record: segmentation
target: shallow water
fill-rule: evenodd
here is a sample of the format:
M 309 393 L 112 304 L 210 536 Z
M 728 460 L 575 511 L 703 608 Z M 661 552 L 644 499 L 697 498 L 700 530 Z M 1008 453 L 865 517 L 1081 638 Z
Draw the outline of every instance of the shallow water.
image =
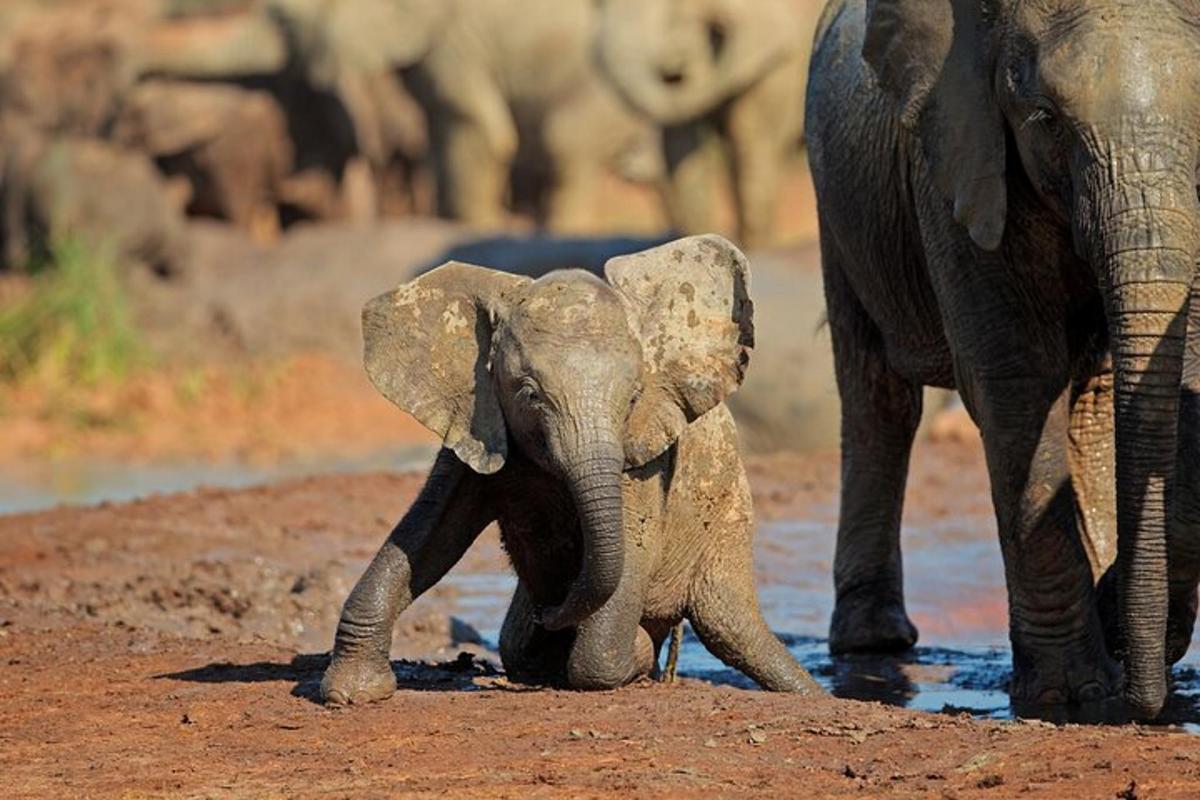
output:
M 769 624 L 820 683 L 839 697 L 878 701 L 923 711 L 970 714 L 975 717 L 1005 719 L 1033 711 L 1013 708 L 1006 691 L 1011 672 L 1002 563 L 992 517 L 965 515 L 906 525 L 903 534 L 907 605 L 921 633 L 920 647 L 896 657 L 831 657 L 824 638 L 832 608 L 831 570 L 837 509 L 814 507 L 812 519 L 761 523 L 756 536 L 756 569 L 761 607 Z M 228 465 L 131 467 L 119 464 L 97 464 L 19 476 L 0 472 L 0 514 L 41 509 L 64 503 L 78 504 L 132 499 L 204 485 L 232 488 L 312 474 L 424 467 L 432 458 L 429 448 L 411 448 L 343 462 L 295 463 L 280 468 Z M 516 581 L 510 573 L 451 572 L 444 581 L 451 590 L 438 598 L 438 607 L 474 627 L 494 650 L 503 616 Z M 1200 647 L 1194 647 L 1185 662 L 1174 670 L 1174 690 L 1163 721 L 1200 734 Z M 749 688 L 754 684 L 712 657 L 687 629 L 680 658 L 680 672 L 684 676 Z M 1106 708 L 1049 713 L 1057 721 L 1121 721 Z
M 1084 709 L 1014 709 L 1007 691 L 1011 669 L 1002 563 L 992 517 L 959 517 L 927 526 L 906 526 L 903 533 L 908 610 L 921 632 L 921 644 L 911 652 L 896 656 L 830 656 L 825 635 L 832 608 L 831 564 L 834 532 L 833 522 L 789 521 L 762 524 L 756 536 L 756 553 L 760 603 L 768 623 L 819 682 L 836 696 L 891 704 L 917 710 L 998 719 L 1035 715 L 1059 722 L 1124 722 L 1115 703 Z M 477 629 L 494 647 L 505 607 L 516 582 L 510 574 L 452 574 L 445 579 L 455 590 L 451 612 Z M 1174 691 L 1161 721 L 1200 734 L 1200 647 L 1194 647 L 1185 662 L 1176 668 Z M 712 657 L 688 628 L 685 633 L 679 664 L 680 675 L 752 689 L 752 681 Z
M 116 462 L 74 462 L 54 463 L 24 470 L 0 469 L 0 515 L 45 510 L 60 505 L 89 505 L 105 501 L 118 502 L 139 499 L 157 494 L 190 490 L 198 487 L 237 488 L 318 474 L 347 473 L 375 470 L 397 470 L 424 469 L 431 461 L 435 450 L 427 445 L 383 451 L 363 457 L 341 460 L 293 461 L 282 464 L 259 466 L 237 462 L 133 465 Z

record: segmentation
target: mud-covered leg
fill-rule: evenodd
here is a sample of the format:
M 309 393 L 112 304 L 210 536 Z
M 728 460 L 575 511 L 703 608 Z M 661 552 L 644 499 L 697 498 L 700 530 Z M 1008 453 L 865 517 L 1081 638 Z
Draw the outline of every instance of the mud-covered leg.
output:
M 389 655 L 394 623 L 400 613 L 445 575 L 494 516 L 485 497 L 484 477 L 473 472 L 450 451 L 442 449 L 419 497 L 385 542 L 352 591 L 343 608 L 330 665 L 321 684 L 321 695 L 327 702 L 338 704 L 362 703 L 383 699 L 395 692 L 395 679 L 390 666 Z
M 834 568 L 836 603 L 830 628 L 830 649 L 832 653 L 900 651 L 911 648 L 919 634 L 907 615 L 904 601 L 900 531 L 903 501 L 912 444 L 921 417 L 922 388 L 900 376 L 888 365 L 880 335 L 846 282 L 837 260 L 841 257 L 833 246 L 823 246 L 830 329 L 842 411 L 842 489 Z
M 736 495 L 724 504 L 725 517 L 712 522 L 711 541 L 718 545 L 702 556 L 689 596 L 687 616 L 700 640 L 710 652 L 728 666 L 745 674 L 767 690 L 820 694 L 821 689 L 769 628 L 761 613 L 755 588 L 752 552 L 753 515 L 749 489 L 744 473 L 739 468 Z
M 656 648 L 650 636 L 640 623 L 644 603 L 646 576 L 644 567 L 633 548 L 628 547 L 623 572 L 616 592 L 604 606 L 578 626 L 567 664 L 567 684 L 574 689 L 612 689 L 626 684 L 638 677 L 651 674 L 655 668 Z
M 1200 285 L 1193 290 L 1190 308 L 1180 411 L 1179 438 L 1174 513 L 1169 530 L 1169 575 L 1170 595 L 1166 655 L 1168 665 L 1175 663 L 1185 655 L 1190 644 L 1197 613 L 1197 584 L 1200 579 Z
M 518 582 L 500 633 L 499 650 L 502 664 L 510 680 L 534 685 L 561 684 L 565 681 L 567 659 L 574 636 L 572 631 L 548 631 L 536 622 L 536 606 L 523 583 Z

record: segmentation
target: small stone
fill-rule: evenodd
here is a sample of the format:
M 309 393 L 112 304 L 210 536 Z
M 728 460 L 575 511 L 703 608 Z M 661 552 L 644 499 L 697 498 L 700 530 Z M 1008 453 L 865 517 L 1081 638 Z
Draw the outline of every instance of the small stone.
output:
M 995 788 L 1003 785 L 1005 781 L 1002 775 L 996 774 L 990 774 L 981 778 L 977 783 L 978 788 L 985 789 Z
M 718 747 L 718 743 L 715 739 L 710 737 L 703 744 L 704 747 L 709 748 L 714 748 Z
M 766 742 L 768 737 L 766 733 L 757 729 L 750 729 L 748 733 L 748 742 L 754 745 L 760 745 Z
M 573 729 L 568 732 L 569 737 L 573 739 L 582 739 L 585 734 L 581 731 L 577 729 Z

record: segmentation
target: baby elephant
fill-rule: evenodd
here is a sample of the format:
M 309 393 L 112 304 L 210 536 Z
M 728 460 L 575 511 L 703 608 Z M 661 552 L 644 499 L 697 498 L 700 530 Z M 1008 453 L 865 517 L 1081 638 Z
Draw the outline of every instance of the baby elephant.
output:
M 815 683 L 768 628 L 760 614 L 752 578 L 752 502 L 738 451 L 735 425 L 722 399 L 741 384 L 754 336 L 746 257 L 718 236 L 699 236 L 607 262 L 607 283 L 585 271 L 557 271 L 536 280 L 452 262 L 369 302 L 363 311 L 366 373 L 385 396 L 445 439 L 444 446 L 418 499 L 387 539 L 345 604 L 321 694 L 331 704 L 359 703 L 387 698 L 396 688 L 388 657 L 395 617 L 453 567 L 487 524 L 496 520 L 519 581 L 500 635 L 500 656 L 512 679 L 587 689 L 614 688 L 655 671 L 660 646 L 672 627 L 686 616 L 710 652 L 770 690 L 818 692 Z

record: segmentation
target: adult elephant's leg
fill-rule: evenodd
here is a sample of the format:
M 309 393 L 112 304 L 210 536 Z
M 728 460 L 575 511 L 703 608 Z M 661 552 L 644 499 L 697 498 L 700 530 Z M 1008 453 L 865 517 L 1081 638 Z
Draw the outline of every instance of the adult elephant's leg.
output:
M 596 93 L 590 92 L 553 110 L 546 118 L 543 135 L 552 170 L 552 181 L 548 194 L 544 224 L 552 231 L 571 234 L 592 233 L 596 231 L 597 196 L 604 171 L 604 154 L 606 121 L 602 113 L 605 109 Z
M 944 263 L 932 268 L 946 306 L 946 332 L 954 353 L 956 379 L 965 404 L 981 430 L 1005 566 L 1014 670 L 1011 692 L 1016 700 L 1043 704 L 1095 700 L 1113 694 L 1118 684 L 1118 670 L 1107 654 L 1093 591 L 1092 570 L 1079 536 L 1068 452 L 1071 398 L 1068 347 L 1057 308 L 1030 307 L 1028 297 L 1037 296 L 1038 287 L 1019 284 L 1027 274 L 1000 258 L 972 253 L 953 265 Z
M 499 651 L 502 664 L 510 680 L 531 684 L 560 684 L 565 681 L 567 657 L 575 635 L 570 631 L 548 631 L 536 622 L 536 606 L 524 584 L 519 581 L 500 631 Z
M 1197 612 L 1197 584 L 1200 579 L 1200 286 L 1193 289 L 1188 324 L 1188 344 L 1185 360 L 1181 401 L 1175 507 L 1169 531 L 1169 576 L 1170 596 L 1166 656 L 1168 664 L 1176 663 L 1185 655 L 1191 640 Z
M 823 237 L 822 250 L 830 330 L 842 413 L 842 487 L 834 571 L 836 602 L 830 629 L 830 649 L 832 653 L 902 651 L 915 645 L 919 634 L 907 615 L 904 601 L 900 531 L 903 500 L 912 443 L 920 421 L 922 405 L 921 386 L 904 378 L 889 366 L 880 334 L 844 277 L 837 248 Z
M 802 67 L 794 59 L 782 63 L 749 90 L 731 102 L 728 110 L 727 129 L 730 140 L 739 237 L 742 247 L 753 248 L 771 244 L 776 229 L 779 194 L 790 159 L 798 150 L 802 133 L 804 88 Z
M 698 234 L 714 231 L 714 214 L 713 199 L 717 189 L 715 163 L 718 150 L 715 129 L 705 121 L 676 126 L 669 126 L 663 129 L 663 149 L 667 175 L 663 190 L 669 222 L 676 231 L 686 234 Z
M 418 498 L 388 537 L 352 591 L 343 608 L 330 665 L 323 678 L 320 690 L 325 701 L 336 704 L 364 703 L 390 697 L 395 688 L 395 679 L 390 667 L 389 654 L 395 620 L 401 612 L 445 575 L 494 516 L 487 494 L 486 478 L 472 471 L 449 450 L 442 449 Z
M 439 65 L 452 74 L 452 80 L 443 90 L 443 99 L 434 114 L 437 172 L 438 210 L 440 215 L 482 227 L 500 227 L 506 219 L 505 207 L 512 164 L 518 145 L 516 125 L 504 100 L 486 75 L 478 75 L 473 72 L 455 73 L 453 65 Z
M 1080 383 L 1076 388 L 1071 402 L 1068 457 L 1080 531 L 1094 581 L 1099 581 L 1116 559 L 1116 510 L 1115 449 L 1113 405 L 1113 379 L 1111 359 L 1106 358 L 1099 372 Z

